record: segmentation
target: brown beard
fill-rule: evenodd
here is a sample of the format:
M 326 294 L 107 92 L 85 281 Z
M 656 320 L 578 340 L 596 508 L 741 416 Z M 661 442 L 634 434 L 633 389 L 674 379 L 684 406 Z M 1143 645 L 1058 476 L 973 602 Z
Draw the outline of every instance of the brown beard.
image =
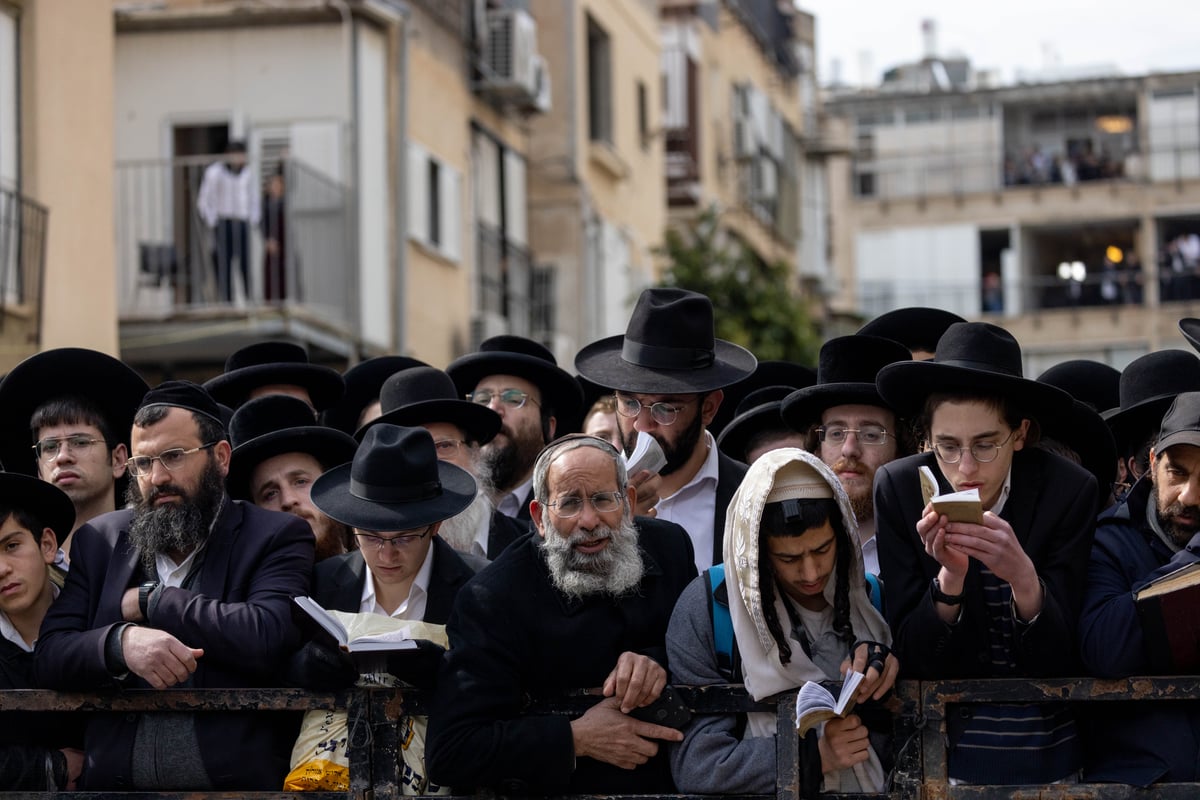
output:
M 874 518 L 873 497 L 873 473 L 866 465 L 861 462 L 840 459 L 830 467 L 836 473 L 854 468 L 860 469 L 863 478 L 867 481 L 866 490 L 861 492 L 857 490 L 852 491 L 846 486 L 852 509 L 857 520 L 861 521 Z
M 1185 547 L 1200 530 L 1200 528 L 1194 529 L 1180 528 L 1173 520 L 1176 516 L 1186 512 L 1200 520 L 1200 508 L 1193 506 L 1186 506 L 1178 502 L 1171 504 L 1165 509 L 1161 509 L 1156 486 L 1153 488 L 1153 493 L 1155 511 L 1160 527 L 1172 540 L 1179 547 Z

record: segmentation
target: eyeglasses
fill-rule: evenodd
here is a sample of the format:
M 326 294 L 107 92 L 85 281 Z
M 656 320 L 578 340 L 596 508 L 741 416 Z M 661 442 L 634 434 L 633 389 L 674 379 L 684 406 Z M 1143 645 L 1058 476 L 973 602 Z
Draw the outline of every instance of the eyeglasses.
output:
M 880 446 L 886 443 L 888 436 L 886 429 L 877 425 L 866 425 L 859 429 L 836 426 L 830 427 L 817 427 L 818 439 L 823 442 L 828 442 L 839 445 L 844 443 L 848 435 L 852 433 L 856 435 L 861 444 L 873 446 Z
M 999 442 L 979 442 L 972 444 L 969 448 L 937 442 L 933 444 L 936 455 L 943 462 L 947 464 L 954 464 L 960 461 L 964 450 L 969 450 L 972 457 L 977 463 L 988 463 L 994 461 L 998 456 L 1001 448 L 1010 441 L 1016 432 L 1014 428 L 1005 439 Z
M 429 534 L 433 526 L 429 525 L 419 533 L 402 534 L 392 537 L 384 537 L 369 533 L 356 532 L 361 547 L 365 549 L 369 546 L 373 546 L 376 551 L 381 552 L 388 548 L 401 549 L 414 545 Z
M 644 407 L 649 409 L 652 418 L 659 424 L 665 426 L 673 425 L 685 405 L 659 401 L 645 407 L 637 398 L 616 394 L 616 411 L 622 416 L 629 418 L 637 418 Z
M 456 455 L 460 448 L 467 445 L 465 441 L 454 439 L 442 439 L 434 442 L 438 458 L 450 458 Z
M 48 462 L 58 457 L 64 445 L 69 453 L 82 453 L 98 443 L 104 443 L 103 439 L 94 438 L 84 435 L 75 435 L 61 438 L 47 438 L 39 441 L 32 446 L 36 456 Z
M 589 502 L 597 513 L 611 513 L 622 507 L 624 495 L 620 492 L 614 491 L 597 493 L 588 498 L 572 496 L 563 498 L 555 502 L 545 503 L 548 507 L 552 508 L 557 516 L 564 519 L 572 518 L 580 514 L 586 502 Z
M 524 406 L 527 401 L 531 401 L 536 405 L 541 406 L 539 402 L 528 393 L 514 388 L 510 388 L 499 392 L 488 389 L 479 389 L 466 395 L 466 400 L 489 407 L 493 399 L 498 398 L 502 405 L 514 409 L 518 409 Z
M 173 471 L 182 466 L 187 456 L 215 446 L 218 442 L 211 442 L 191 449 L 176 448 L 165 451 L 156 456 L 134 456 L 129 458 L 126 463 L 129 472 L 136 477 L 145 476 L 151 474 L 155 460 L 159 461 L 167 471 Z

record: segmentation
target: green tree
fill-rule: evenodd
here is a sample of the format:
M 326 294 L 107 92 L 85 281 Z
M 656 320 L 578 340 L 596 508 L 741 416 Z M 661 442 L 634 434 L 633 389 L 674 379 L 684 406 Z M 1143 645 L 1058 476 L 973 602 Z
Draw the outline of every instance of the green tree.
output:
M 782 261 L 766 263 L 742 243 L 720 231 L 716 212 L 708 209 L 687 230 L 668 229 L 661 253 L 670 260 L 660 285 L 687 289 L 705 294 L 713 300 L 716 336 L 747 348 L 761 360 L 783 360 L 815 365 L 821 339 L 789 265 Z

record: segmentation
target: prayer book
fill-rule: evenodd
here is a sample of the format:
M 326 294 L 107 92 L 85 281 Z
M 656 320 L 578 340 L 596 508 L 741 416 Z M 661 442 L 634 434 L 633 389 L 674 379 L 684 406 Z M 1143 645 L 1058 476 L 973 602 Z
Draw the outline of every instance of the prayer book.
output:
M 930 467 L 922 465 L 919 469 L 924 504 L 932 504 L 934 511 L 947 517 L 949 522 L 959 522 L 981 524 L 983 511 L 978 489 L 942 494 L 938 493 L 938 483 Z
M 806 682 L 799 691 L 796 704 L 796 725 L 798 734 L 802 737 L 811 729 L 832 718 L 843 718 L 852 711 L 855 701 L 855 695 L 860 684 L 864 678 L 864 674 L 850 669 L 845 676 L 839 696 L 835 699 L 831 692 L 819 683 L 812 681 Z
M 423 635 L 424 623 L 404 621 L 374 613 L 354 613 L 326 610 L 310 597 L 298 597 L 293 600 L 333 638 L 341 649 L 350 653 L 408 650 L 418 649 L 418 640 L 431 638 Z
M 631 477 L 644 469 L 656 474 L 666 465 L 667 459 L 657 440 L 652 436 L 640 430 L 633 453 L 626 458 L 627 472 Z
M 1135 592 L 1136 609 L 1142 624 L 1143 636 L 1147 650 L 1156 667 L 1165 667 L 1176 673 L 1193 672 L 1200 666 L 1200 612 L 1200 563 L 1191 563 L 1158 578 Z

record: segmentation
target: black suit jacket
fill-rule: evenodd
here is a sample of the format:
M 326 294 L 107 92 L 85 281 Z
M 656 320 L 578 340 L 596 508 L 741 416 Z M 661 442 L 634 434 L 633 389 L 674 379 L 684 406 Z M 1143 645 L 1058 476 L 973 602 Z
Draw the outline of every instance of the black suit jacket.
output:
M 575 759 L 569 718 L 561 715 L 521 715 L 529 696 L 560 690 L 601 686 L 623 651 L 641 652 L 665 663 L 665 631 L 677 597 L 696 574 L 690 537 L 675 523 L 637 517 L 645 571 L 638 589 L 616 600 L 608 596 L 568 597 L 554 587 L 536 535 L 519 540 L 461 590 L 447 626 L 451 648 L 443 664 L 430 714 L 426 756 L 429 775 L 434 782 L 464 790 L 470 787 L 499 787 L 507 793 L 644 793 L 670 789 L 669 773 L 662 755 L 631 772 L 588 758 Z
M 748 470 L 748 466 L 718 451 L 718 480 L 714 513 L 713 564 L 721 563 L 723 559 L 723 540 L 727 509 L 732 498 Z
M 978 561 L 972 560 L 964 587 L 965 598 L 962 618 L 953 626 L 945 624 L 936 613 L 930 586 L 941 566 L 926 553 L 915 526 L 924 508 L 917 467 L 929 465 L 941 484 L 940 492 L 951 491 L 930 452 L 899 459 L 880 467 L 875 478 L 874 499 L 877 541 L 887 610 L 902 677 L 930 679 L 991 677 L 988 633 L 989 625 Z M 1094 476 L 1079 466 L 1040 449 L 1026 448 L 1014 453 L 1011 490 L 1000 516 L 1009 523 L 1046 587 L 1042 611 L 1033 623 L 1014 632 L 1013 655 L 1021 676 L 1074 675 L 1078 669 L 1076 628 L 1083 601 L 1088 560 L 1094 534 L 1097 488 Z
M 493 510 L 492 515 L 486 556 L 489 561 L 494 561 L 513 542 L 530 532 L 533 526 L 529 516 L 528 501 L 523 507 L 525 514 L 524 519 L 510 517 L 501 513 L 497 510 Z
M 206 544 L 204 562 L 194 589 L 162 587 L 150 620 L 141 624 L 167 631 L 186 645 L 204 650 L 190 684 L 196 688 L 268 687 L 277 685 L 280 668 L 301 637 L 292 617 L 292 597 L 308 594 L 314 555 L 314 538 L 308 523 L 294 515 L 269 511 L 227 497 Z M 62 592 L 45 617 L 34 656 L 38 686 L 67 690 L 89 690 L 114 687 L 150 688 L 133 673 L 119 680 L 110 673 L 105 661 L 105 643 L 110 629 L 123 622 L 120 607 L 123 592 L 145 580 L 137 553 L 126 535 L 133 512 L 122 510 L 102 515 L 81 527 L 72 539 L 71 568 Z M 299 721 L 289 714 L 197 713 L 194 726 L 206 772 L 218 790 L 277 790 L 285 776 Z M 131 761 L 138 714 L 99 714 L 88 727 L 81 789 L 131 789 Z

